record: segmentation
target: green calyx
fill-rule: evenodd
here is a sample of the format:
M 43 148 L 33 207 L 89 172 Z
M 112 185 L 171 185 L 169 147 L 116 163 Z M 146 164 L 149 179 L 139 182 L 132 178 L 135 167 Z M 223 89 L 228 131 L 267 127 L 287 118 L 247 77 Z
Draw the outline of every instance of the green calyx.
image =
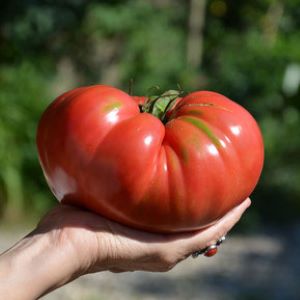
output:
M 182 97 L 183 93 L 182 91 L 172 90 L 170 90 L 165 92 L 160 95 L 153 96 L 149 96 L 149 97 L 145 104 L 140 106 L 141 113 L 142 112 L 146 112 L 151 114 L 155 116 L 161 120 L 164 124 L 168 121 L 167 116 L 168 111 L 169 111 L 173 108 L 176 103 L 176 100 L 181 97 Z

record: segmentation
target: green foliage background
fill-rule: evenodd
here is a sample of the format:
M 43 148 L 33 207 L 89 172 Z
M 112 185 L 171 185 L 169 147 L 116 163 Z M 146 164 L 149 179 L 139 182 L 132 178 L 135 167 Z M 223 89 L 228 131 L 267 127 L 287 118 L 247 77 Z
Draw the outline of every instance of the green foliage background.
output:
M 246 107 L 258 120 L 264 135 L 266 157 L 264 171 L 260 182 L 253 196 L 254 204 L 247 226 L 253 227 L 271 222 L 279 224 L 296 220 L 300 215 L 300 6 L 299 0 L 274 0 L 236 1 L 214 0 L 206 1 L 204 27 L 200 37 L 203 41 L 203 50 L 198 65 L 188 64 L 187 43 L 190 32 L 188 21 L 191 13 L 189 1 L 153 0 L 149 1 L 133 0 L 90 1 L 78 0 L 56 1 L 22 1 L 13 0 L 0 4 L 0 201 L 0 213 L 7 220 L 16 220 L 23 216 L 38 215 L 55 205 L 56 201 L 46 186 L 38 161 L 35 145 L 35 133 L 40 115 L 49 103 L 60 93 L 77 86 L 104 83 L 127 89 L 129 80 L 134 78 L 134 93 L 145 94 L 151 86 L 158 85 L 163 89 L 174 89 L 179 82 L 185 90 L 204 89 L 219 91 Z

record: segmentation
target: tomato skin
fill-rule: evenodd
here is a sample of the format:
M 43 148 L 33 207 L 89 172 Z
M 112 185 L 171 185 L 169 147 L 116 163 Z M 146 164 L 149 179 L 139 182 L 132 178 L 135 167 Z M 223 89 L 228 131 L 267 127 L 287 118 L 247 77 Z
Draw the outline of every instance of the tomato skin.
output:
M 146 97 L 133 97 L 113 87 L 100 85 L 75 89 L 60 96 L 45 111 L 40 121 L 37 134 L 37 143 L 40 162 L 49 186 L 58 200 L 65 203 L 84 207 L 111 219 L 135 228 L 158 232 L 180 232 L 197 230 L 215 222 L 232 208 L 250 195 L 256 185 L 262 170 L 264 154 L 262 137 L 258 126 L 253 118 L 244 108 L 218 93 L 204 91 L 192 93 L 180 99 L 169 113 L 169 120 L 165 125 L 156 117 L 148 113 L 140 113 L 139 105 L 146 101 Z

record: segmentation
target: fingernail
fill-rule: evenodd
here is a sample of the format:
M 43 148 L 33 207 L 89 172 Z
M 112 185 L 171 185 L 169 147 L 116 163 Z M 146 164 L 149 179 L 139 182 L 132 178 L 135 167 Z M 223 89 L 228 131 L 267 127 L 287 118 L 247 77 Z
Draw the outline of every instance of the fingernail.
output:
M 252 202 L 250 198 L 247 198 L 246 202 L 247 200 L 246 204 L 247 202 L 247 207 L 245 208 L 249 208 L 250 207 Z

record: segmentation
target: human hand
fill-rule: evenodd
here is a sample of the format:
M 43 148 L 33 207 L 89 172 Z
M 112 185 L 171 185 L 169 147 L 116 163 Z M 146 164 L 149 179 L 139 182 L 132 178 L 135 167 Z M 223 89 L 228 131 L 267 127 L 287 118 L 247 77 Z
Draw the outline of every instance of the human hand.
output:
M 71 253 L 78 258 L 78 270 L 80 274 L 90 273 L 105 270 L 116 272 L 134 271 L 138 270 L 158 272 L 167 271 L 173 268 L 176 264 L 189 256 L 194 252 L 213 244 L 230 230 L 238 221 L 244 212 L 251 203 L 250 199 L 246 199 L 243 203 L 233 209 L 215 224 L 206 229 L 195 232 L 175 234 L 161 234 L 144 232 L 130 228 L 109 220 L 93 213 L 69 206 L 63 205 L 58 206 L 48 214 L 40 223 L 36 231 L 50 233 L 54 244 L 62 249 L 66 249 L 65 244 L 72 245 L 71 249 Z
M 195 232 L 175 234 L 161 234 L 144 232 L 127 227 L 106 219 L 96 214 L 66 205 L 59 205 L 46 215 L 38 225 L 36 229 L 10 249 L 0 255 L 0 299 L 23 300 L 35 299 L 85 274 L 108 270 L 114 272 L 122 272 L 140 270 L 158 272 L 167 271 L 196 251 L 213 244 L 230 230 L 234 226 L 251 203 L 250 198 L 246 200 L 223 217 L 215 224 L 203 230 Z

